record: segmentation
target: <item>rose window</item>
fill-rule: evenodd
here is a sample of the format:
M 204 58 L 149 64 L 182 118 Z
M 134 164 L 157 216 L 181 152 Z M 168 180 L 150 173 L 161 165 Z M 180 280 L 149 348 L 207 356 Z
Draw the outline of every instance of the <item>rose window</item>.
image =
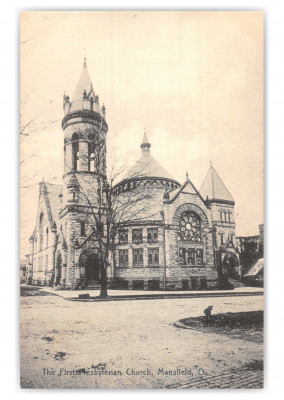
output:
M 180 240 L 187 241 L 195 241 L 200 242 L 201 240 L 201 225 L 199 217 L 193 212 L 187 211 L 181 215 L 179 227 L 179 236 Z

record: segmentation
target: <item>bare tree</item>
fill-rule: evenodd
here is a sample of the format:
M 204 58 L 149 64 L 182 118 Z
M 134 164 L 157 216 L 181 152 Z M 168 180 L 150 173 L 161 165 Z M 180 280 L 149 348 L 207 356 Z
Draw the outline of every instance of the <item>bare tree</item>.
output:
M 106 147 L 104 137 L 101 131 L 98 133 L 91 126 L 86 126 L 83 133 L 86 137 L 91 145 L 95 144 L 92 149 L 92 159 L 93 171 L 96 176 L 97 186 L 97 194 L 95 204 L 92 200 L 88 192 L 88 185 L 89 183 L 83 174 L 77 173 L 71 168 L 71 172 L 77 182 L 79 189 L 85 200 L 88 211 L 82 211 L 85 215 L 92 232 L 87 237 L 77 248 L 81 248 L 90 240 L 94 240 L 97 246 L 98 252 L 100 276 L 100 286 L 101 284 L 100 297 L 104 298 L 108 296 L 107 287 L 107 269 L 111 256 L 114 252 L 118 232 L 124 227 L 130 224 L 141 223 L 142 221 L 151 220 L 157 213 L 157 196 L 161 199 L 161 191 L 148 184 L 144 181 L 139 179 L 143 174 L 143 170 L 137 171 L 131 176 L 124 180 L 122 185 L 115 186 L 115 183 L 126 170 L 125 166 L 118 168 L 113 165 L 110 171 L 108 179 L 105 173 L 105 159 Z M 93 140 L 95 134 L 95 143 Z

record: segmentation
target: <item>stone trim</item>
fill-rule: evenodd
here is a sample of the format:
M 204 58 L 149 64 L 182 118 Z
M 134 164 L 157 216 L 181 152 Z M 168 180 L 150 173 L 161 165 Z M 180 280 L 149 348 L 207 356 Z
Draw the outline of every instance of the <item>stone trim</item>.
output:
M 203 227 L 208 227 L 209 225 L 208 219 L 206 215 L 202 209 L 196 205 L 191 203 L 185 203 L 178 207 L 174 215 L 173 220 L 172 220 L 174 225 L 179 226 L 179 224 L 180 218 L 183 212 L 187 211 L 191 211 L 196 213 L 200 218 L 202 222 Z

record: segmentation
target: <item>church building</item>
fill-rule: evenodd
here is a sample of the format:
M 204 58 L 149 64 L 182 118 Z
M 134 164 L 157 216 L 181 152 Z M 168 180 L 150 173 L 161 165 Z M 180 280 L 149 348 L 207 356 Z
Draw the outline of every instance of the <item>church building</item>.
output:
M 107 274 L 108 285 L 113 288 L 142 290 L 194 290 L 224 287 L 238 278 L 239 260 L 236 244 L 235 232 L 234 199 L 211 164 L 200 190 L 195 187 L 187 174 L 184 183 L 179 182 L 151 156 L 151 144 L 145 131 L 141 145 L 141 157 L 122 179 L 111 188 L 113 195 L 126 194 L 141 188 L 144 192 L 150 206 L 142 213 L 134 209 L 134 217 L 124 219 L 123 228 L 119 229 L 108 263 Z M 29 284 L 54 286 L 60 288 L 79 289 L 99 287 L 101 279 L 96 240 L 92 236 L 92 229 L 89 223 L 88 214 L 99 212 L 98 197 L 101 179 L 106 179 L 106 136 L 108 132 L 105 106 L 101 104 L 92 84 L 85 59 L 82 72 L 72 98 L 64 94 L 63 102 L 64 116 L 62 122 L 64 137 L 64 173 L 61 186 L 42 181 L 39 185 L 39 201 L 35 227 L 29 241 L 26 278 Z M 100 146 L 99 159 L 95 150 Z M 99 171 L 93 166 L 99 164 Z

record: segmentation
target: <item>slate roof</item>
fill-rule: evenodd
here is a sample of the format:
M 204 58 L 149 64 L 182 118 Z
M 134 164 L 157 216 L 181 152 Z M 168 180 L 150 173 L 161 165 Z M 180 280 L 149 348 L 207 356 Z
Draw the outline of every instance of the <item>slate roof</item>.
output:
M 46 193 L 50 209 L 51 215 L 50 214 L 51 221 L 56 221 L 56 224 L 59 218 L 59 207 L 60 205 L 59 194 L 62 194 L 62 185 L 53 184 L 47 183 L 45 183 L 45 193 Z
M 163 178 L 171 180 L 177 182 L 171 174 L 167 171 L 154 159 L 150 153 L 150 149 L 151 145 L 148 140 L 145 133 L 141 144 L 142 152 L 140 159 L 129 169 L 127 173 L 122 180 L 127 180 L 131 179 L 148 177 L 151 178 Z
M 209 200 L 223 200 L 227 201 L 234 202 L 234 200 L 232 196 L 228 190 L 218 174 L 212 165 L 211 165 L 209 169 L 202 185 L 199 192 L 205 201 L 208 197 Z
M 71 98 L 71 103 L 70 112 L 81 110 L 83 109 L 83 94 L 86 90 L 86 94 L 91 97 L 95 100 L 95 94 L 90 76 L 88 70 L 86 62 L 86 59 L 84 59 L 84 63 L 82 71 L 74 92 L 72 97 Z M 94 102 L 93 105 L 93 110 L 97 112 L 101 115 L 103 115 L 100 105 Z

